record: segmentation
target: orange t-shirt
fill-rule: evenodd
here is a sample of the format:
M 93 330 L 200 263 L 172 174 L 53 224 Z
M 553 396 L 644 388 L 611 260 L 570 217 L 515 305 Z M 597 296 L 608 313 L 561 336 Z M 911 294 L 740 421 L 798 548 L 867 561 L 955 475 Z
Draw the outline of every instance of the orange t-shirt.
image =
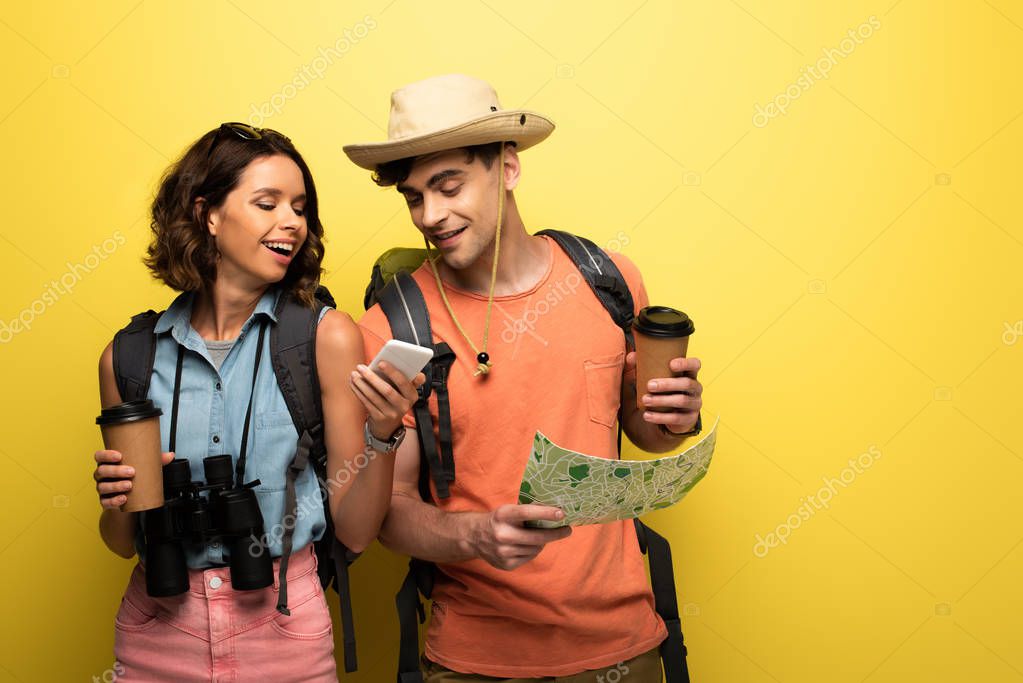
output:
M 445 341 L 458 356 L 448 378 L 456 476 L 448 498 L 433 500 L 444 511 L 487 511 L 515 502 L 536 429 L 566 448 L 601 457 L 617 458 L 617 419 L 625 351 L 624 337 L 566 254 L 547 237 L 549 268 L 536 287 L 516 295 L 495 297 L 488 350 L 494 367 L 488 377 L 474 377 L 476 356 L 447 313 L 427 263 L 413 274 L 430 309 L 434 342 Z M 666 629 L 654 610 L 653 598 L 632 521 L 576 527 L 569 538 L 550 544 L 532 561 L 512 571 L 498 570 L 481 559 L 439 566 L 425 653 L 433 661 L 456 671 L 499 677 L 561 676 L 612 665 L 653 649 L 666 637 Z M 462 326 L 478 346 L 482 340 L 488 297 L 444 284 L 448 298 Z M 392 334 L 380 306 L 373 306 L 361 320 L 369 360 Z M 648 303 L 638 269 L 622 255 L 611 255 L 631 288 L 637 311 Z M 436 401 L 432 397 L 430 409 L 436 425 Z M 405 424 L 415 426 L 411 414 Z

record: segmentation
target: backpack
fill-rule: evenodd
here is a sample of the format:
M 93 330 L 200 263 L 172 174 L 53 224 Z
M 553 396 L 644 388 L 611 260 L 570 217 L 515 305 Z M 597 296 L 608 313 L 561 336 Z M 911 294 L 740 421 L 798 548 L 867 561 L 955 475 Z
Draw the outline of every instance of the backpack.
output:
M 439 498 L 450 497 L 450 484 L 455 480 L 450 409 L 446 379 L 456 356 L 445 342 L 433 344 L 429 312 L 420 288 L 410 273 L 425 261 L 426 250 L 392 249 L 381 256 L 374 267 L 364 300 L 366 309 L 378 302 L 389 322 L 393 338 L 433 349 L 436 354 L 423 370 L 427 380 L 419 389 L 419 397 L 413 408 L 421 457 L 419 492 L 424 501 L 431 502 L 430 480 L 434 483 Z M 668 635 L 659 647 L 667 683 L 688 683 L 690 679 L 679 615 L 670 546 L 666 539 L 635 518 L 634 523 L 641 552 L 648 558 L 656 612 L 665 624 Z M 635 350 L 631 324 L 634 316 L 632 295 L 622 274 L 605 252 L 589 240 L 564 231 L 544 230 L 536 234 L 551 237 L 570 257 L 595 295 L 625 336 L 627 351 Z M 436 565 L 411 557 L 408 572 L 396 598 L 400 632 L 398 683 L 423 683 L 418 650 L 419 624 L 425 623 L 425 609 L 420 597 L 430 599 L 435 579 Z M 438 421 L 436 438 L 428 405 L 429 397 L 435 393 L 437 397 Z M 618 448 L 620 457 L 622 437 L 622 410 L 620 406 L 618 424 Z
M 327 287 L 317 288 L 315 306 L 310 308 L 295 300 L 289 292 L 282 292 L 274 309 L 278 322 L 270 329 L 270 354 L 272 366 L 298 435 L 295 454 L 286 474 L 285 514 L 298 515 L 295 484 L 298 477 L 310 463 L 323 490 L 328 480 L 320 389 L 316 368 L 315 343 L 319 314 L 324 306 L 336 307 Z M 113 368 L 123 402 L 147 398 L 155 357 L 156 341 L 154 329 L 160 313 L 149 310 L 132 317 L 130 323 L 115 335 L 113 343 Z M 348 566 L 357 558 L 336 537 L 328 504 L 330 491 L 321 490 L 327 527 L 320 540 L 314 543 L 320 582 L 324 589 L 333 584 L 339 598 L 343 634 L 345 671 L 350 672 L 357 670 L 357 661 Z M 293 525 L 285 525 L 281 574 L 286 575 L 286 559 L 290 552 Z M 282 580 L 279 610 L 287 614 L 286 582 Z

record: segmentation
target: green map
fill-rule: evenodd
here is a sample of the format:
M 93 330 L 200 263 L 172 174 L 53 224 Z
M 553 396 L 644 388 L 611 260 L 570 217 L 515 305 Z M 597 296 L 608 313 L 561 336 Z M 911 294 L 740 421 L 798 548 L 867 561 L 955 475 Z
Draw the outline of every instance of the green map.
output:
M 677 455 L 647 461 L 625 461 L 585 455 L 558 446 L 539 431 L 535 435 L 532 451 L 520 486 L 519 503 L 548 505 L 562 509 L 565 514 L 564 522 L 533 521 L 528 526 L 551 528 L 567 525 L 575 526 L 635 518 L 651 511 L 666 508 L 680 501 L 705 475 L 710 464 L 715 444 L 717 421 L 701 441 Z

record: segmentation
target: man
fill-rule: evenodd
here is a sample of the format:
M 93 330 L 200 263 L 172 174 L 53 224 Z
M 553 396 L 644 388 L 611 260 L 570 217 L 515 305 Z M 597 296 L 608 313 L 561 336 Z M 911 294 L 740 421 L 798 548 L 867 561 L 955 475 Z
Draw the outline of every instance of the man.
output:
M 645 451 L 662 452 L 676 448 L 696 427 L 702 402 L 698 358 L 672 360 L 673 377 L 655 380 L 644 390 L 646 406 L 671 409 L 667 412 L 640 411 L 635 404 L 635 353 L 626 354 L 624 335 L 586 285 L 572 261 L 550 238 L 527 233 L 513 196 L 522 172 L 518 153 L 548 137 L 555 124 L 535 112 L 503 110 L 489 84 L 466 76 L 442 76 L 415 83 L 393 93 L 387 142 L 345 146 L 351 161 L 374 172 L 377 184 L 396 187 L 434 256 L 412 273 L 427 302 L 435 341 L 447 342 L 457 357 L 448 379 L 456 477 L 446 498 L 432 489 L 432 505 L 419 494 L 420 448 L 415 439 L 405 439 L 398 448 L 393 496 L 380 540 L 392 550 L 438 564 L 424 660 L 428 682 L 550 678 L 593 681 L 613 669 L 637 683 L 662 680 L 657 648 L 667 632 L 656 612 L 633 524 L 628 521 L 574 528 L 540 529 L 523 526 L 529 520 L 559 520 L 564 515 L 556 508 L 515 503 L 535 430 L 571 449 L 606 458 L 617 458 L 617 414 L 621 404 L 625 434 Z M 391 336 L 388 320 L 376 305 L 360 321 L 370 358 Z M 623 256 L 613 255 L 640 309 L 648 304 L 639 270 Z M 436 424 L 436 402 L 430 408 Z

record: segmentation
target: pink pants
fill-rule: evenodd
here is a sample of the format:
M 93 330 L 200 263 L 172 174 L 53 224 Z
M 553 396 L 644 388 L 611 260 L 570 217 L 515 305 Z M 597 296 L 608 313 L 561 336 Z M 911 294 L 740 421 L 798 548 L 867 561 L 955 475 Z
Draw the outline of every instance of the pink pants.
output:
M 310 545 L 292 555 L 288 568 L 288 606 L 292 614 L 286 617 L 277 611 L 279 559 L 274 562 L 274 584 L 262 590 L 241 591 L 231 588 L 229 567 L 189 571 L 190 589 L 184 594 L 168 598 L 152 598 L 146 592 L 144 566 L 136 564 L 115 620 L 115 656 L 119 682 L 150 681 L 205 681 L 220 682 L 271 681 L 336 681 L 332 621 L 316 571 L 316 558 Z

